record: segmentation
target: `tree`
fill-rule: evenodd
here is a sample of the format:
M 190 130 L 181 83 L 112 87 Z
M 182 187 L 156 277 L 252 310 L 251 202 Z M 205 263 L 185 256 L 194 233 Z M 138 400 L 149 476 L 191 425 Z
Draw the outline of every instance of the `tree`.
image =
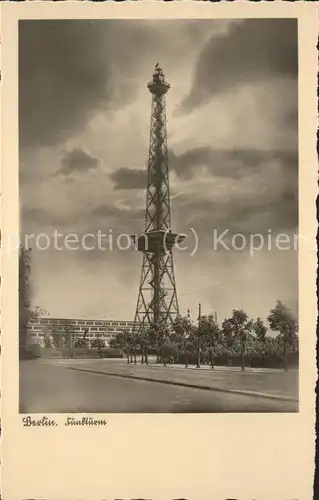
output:
M 153 331 L 148 327 L 144 332 L 144 360 L 146 365 L 148 365 L 148 350 L 149 348 L 153 348 L 155 344 L 155 338 L 153 334 Z
M 262 365 L 264 361 L 264 357 L 267 352 L 267 347 L 266 338 L 267 328 L 263 322 L 259 316 L 253 324 L 253 329 L 255 333 L 257 340 L 254 345 L 255 349 L 262 358 Z
M 47 310 L 38 306 L 33 306 L 35 305 L 30 304 L 29 311 L 29 319 L 31 320 L 38 321 L 41 317 L 45 316 L 49 315 L 48 314 Z
M 123 350 L 127 356 L 127 361 L 128 363 L 133 362 L 134 343 L 133 340 L 134 340 L 133 335 L 130 331 L 126 330 L 118 333 L 115 338 L 111 339 L 110 343 L 110 347 L 113 348 L 117 348 Z
M 158 350 L 161 354 L 163 365 L 166 366 L 167 364 L 168 358 L 167 354 L 170 346 L 168 344 L 172 332 L 169 326 L 163 322 L 157 322 L 150 325 L 150 330 L 149 334 L 151 338 Z
M 141 353 L 141 362 L 143 365 L 143 361 L 148 366 L 148 352 L 149 348 L 155 348 L 157 345 L 157 334 L 156 330 L 153 325 L 148 325 L 141 328 L 137 334 L 139 339 L 137 341 L 140 347 Z
M 124 347 L 124 343 L 123 332 L 120 332 L 116 334 L 116 336 L 110 339 L 110 343 L 109 344 L 111 349 L 123 349 Z
M 19 252 L 19 345 L 23 348 L 27 348 L 27 326 L 29 322 L 30 318 L 31 292 L 30 282 L 31 262 L 31 250 L 20 245 Z
M 146 330 L 143 326 L 140 330 L 136 331 L 135 336 L 136 334 L 136 342 L 139 347 L 141 354 L 141 364 L 148 364 L 148 348 L 150 344 L 150 332 L 148 328 Z
M 247 314 L 242 310 L 233 310 L 230 318 L 223 323 L 224 329 L 226 325 L 227 334 L 229 335 L 231 334 L 233 340 L 239 341 L 240 346 L 241 368 L 243 372 L 245 368 L 244 358 L 245 350 L 245 346 L 247 338 L 247 334 L 251 331 L 253 323 L 252 320 L 249 320 Z
M 266 338 L 267 328 L 264 324 L 260 317 L 259 316 L 253 324 L 253 329 L 259 342 L 264 343 L 265 343 Z
M 180 315 L 174 320 L 173 328 L 175 333 L 174 340 L 176 344 L 180 346 L 183 352 L 184 356 L 185 367 L 188 368 L 188 354 L 189 342 L 191 338 L 192 331 L 194 328 L 189 317 L 190 316 L 185 317 Z
M 202 317 L 200 325 L 201 332 L 204 339 L 208 339 L 210 356 L 210 360 L 211 368 L 214 369 L 214 352 L 216 349 L 217 344 L 220 338 L 221 331 L 217 322 L 217 319 L 215 315 L 210 315 Z
M 133 331 L 127 331 L 126 336 L 126 347 L 129 353 L 130 357 L 130 362 L 136 364 L 137 360 L 136 359 L 136 353 L 138 346 L 139 339 L 138 336 L 137 332 Z
M 233 324 L 232 320 L 229 318 L 223 321 L 222 326 L 222 336 L 225 346 L 230 347 L 233 345 L 234 337 Z
M 44 346 L 47 348 L 51 348 L 52 346 L 52 342 L 51 338 L 47 335 L 45 335 L 44 338 Z
M 77 348 L 88 349 L 89 347 L 89 342 L 87 338 L 88 332 L 89 332 L 89 328 L 86 328 L 82 337 L 83 338 L 77 338 L 74 343 L 74 347 Z
M 84 338 L 79 338 L 81 339 L 76 339 L 74 343 L 75 348 L 79 348 L 86 349 L 89 347 L 88 340 Z
M 63 329 L 63 337 L 64 343 L 67 348 L 68 357 L 73 358 L 74 358 L 74 347 L 75 333 L 74 326 L 68 321 L 65 322 Z
M 105 343 L 100 338 L 96 338 L 92 343 L 92 348 L 96 348 L 100 350 L 105 347 Z M 81 340 L 83 340 L 82 338 Z
M 55 347 L 55 349 L 59 349 L 63 350 L 63 333 L 60 326 L 56 324 L 55 323 L 52 327 L 52 331 L 51 334 L 53 347 Z
M 41 322 L 41 318 L 48 315 L 48 313 L 45 309 L 38 307 L 40 306 L 35 306 L 31 304 L 29 310 L 29 320 L 33 321 L 39 324 L 39 325 L 41 329 L 44 341 L 44 347 L 52 347 L 52 341 L 50 337 L 50 328 L 46 325 L 42 323 Z
M 283 343 L 284 357 L 284 367 L 285 371 L 288 371 L 288 351 L 289 347 L 293 346 L 296 341 L 296 333 L 298 329 L 298 324 L 297 320 L 290 310 L 280 301 L 278 300 L 275 307 L 271 309 L 267 319 L 271 330 L 275 331 L 279 331 L 280 339 Z
M 30 279 L 32 263 L 31 256 L 31 249 L 20 245 L 19 252 L 19 329 L 19 345 L 21 348 L 26 349 L 28 344 L 27 329 L 30 320 L 38 321 L 40 317 L 42 317 L 48 314 L 46 310 L 36 306 L 32 305 L 31 301 L 32 297 L 32 291 Z

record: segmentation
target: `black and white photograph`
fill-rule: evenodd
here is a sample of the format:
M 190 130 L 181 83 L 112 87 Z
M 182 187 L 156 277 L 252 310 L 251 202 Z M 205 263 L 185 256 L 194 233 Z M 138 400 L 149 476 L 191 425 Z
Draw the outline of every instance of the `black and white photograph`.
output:
M 58 19 L 20 20 L 18 32 L 19 66 L 19 341 L 19 413 L 23 414 L 77 414 L 120 413 L 295 413 L 299 411 L 298 224 L 298 25 L 296 18 L 249 18 L 245 19 Z

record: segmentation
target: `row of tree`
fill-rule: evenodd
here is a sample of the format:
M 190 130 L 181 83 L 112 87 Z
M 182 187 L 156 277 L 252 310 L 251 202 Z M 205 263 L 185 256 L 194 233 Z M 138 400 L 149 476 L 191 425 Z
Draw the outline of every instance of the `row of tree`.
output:
M 150 353 L 157 355 L 157 361 L 161 360 L 165 366 L 173 358 L 183 359 L 186 368 L 188 364 L 189 358 L 196 359 L 196 366 L 200 368 L 201 362 L 209 362 L 214 369 L 214 358 L 222 356 L 230 357 L 240 356 L 241 369 L 245 370 L 245 356 L 252 355 L 263 357 L 279 354 L 283 356 L 285 370 L 288 370 L 288 353 L 298 349 L 297 321 L 291 311 L 279 300 L 276 305 L 269 313 L 267 320 L 269 328 L 278 334 L 274 337 L 267 336 L 267 327 L 259 317 L 255 320 L 250 319 L 243 310 L 233 310 L 232 315 L 219 324 L 216 315 L 201 316 L 197 324 L 192 322 L 189 316 L 178 316 L 171 327 L 164 324 L 151 324 L 132 332 L 121 332 L 111 341 L 110 345 L 115 348 L 119 348 L 125 351 L 129 363 L 136 362 L 136 355 L 141 353 L 141 364 L 148 364 L 148 357 Z
M 275 307 L 271 309 L 267 318 L 268 326 L 271 330 L 278 333 L 275 338 L 267 336 L 267 327 L 260 318 L 253 320 L 242 310 L 233 310 L 231 317 L 224 320 L 220 326 L 215 315 L 201 316 L 197 324 L 193 323 L 189 315 L 177 317 L 173 325 L 169 326 L 165 324 L 150 324 L 136 331 L 119 333 L 116 338 L 111 341 L 111 347 L 122 349 L 126 354 L 129 362 L 136 362 L 136 355 L 141 354 L 141 362 L 148 364 L 148 354 L 152 351 L 165 366 L 172 359 L 183 359 L 187 368 L 189 359 L 196 359 L 196 366 L 200 366 L 201 362 L 209 362 L 214 369 L 214 358 L 222 355 L 228 357 L 240 355 L 242 371 L 245 367 L 245 355 L 252 355 L 267 356 L 283 354 L 285 370 L 288 368 L 288 352 L 298 351 L 298 323 L 291 311 L 279 300 Z M 41 317 L 45 312 L 31 305 L 30 273 L 31 269 L 30 250 L 20 247 L 19 280 L 19 315 L 20 347 L 27 348 L 27 326 L 30 320 Z M 93 347 L 101 349 L 105 346 L 102 339 L 96 339 L 89 345 L 86 334 L 81 338 L 77 338 L 72 325 L 66 322 L 62 329 L 60 325 L 54 326 L 50 335 L 44 335 L 46 345 L 67 350 L 71 358 L 75 348 L 84 348 Z
M 97 338 L 90 342 L 87 338 L 88 328 L 84 333 L 82 337 L 79 337 L 75 331 L 74 326 L 66 321 L 66 322 L 61 328 L 61 325 L 53 325 L 52 328 L 51 335 L 45 335 L 44 337 L 45 347 L 52 347 L 63 350 L 64 348 L 70 354 L 70 358 L 74 356 L 74 349 L 77 348 L 85 349 L 92 348 L 102 349 L 105 348 L 105 343 L 101 338 Z

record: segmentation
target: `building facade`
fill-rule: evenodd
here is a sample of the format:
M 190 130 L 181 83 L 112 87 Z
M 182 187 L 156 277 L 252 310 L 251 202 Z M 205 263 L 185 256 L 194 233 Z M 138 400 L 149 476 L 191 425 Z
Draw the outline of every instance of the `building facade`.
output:
M 116 337 L 117 334 L 121 332 L 131 332 L 135 321 L 101 320 L 70 319 L 56 318 L 41 318 L 37 320 L 31 320 L 27 327 L 28 342 L 31 344 L 38 344 L 44 347 L 45 345 L 45 337 L 52 338 L 53 333 L 64 333 L 67 326 L 71 327 L 75 336 L 75 340 L 80 340 L 84 335 L 90 346 L 97 338 L 103 342 L 104 342 L 105 347 L 108 347 L 111 339 Z

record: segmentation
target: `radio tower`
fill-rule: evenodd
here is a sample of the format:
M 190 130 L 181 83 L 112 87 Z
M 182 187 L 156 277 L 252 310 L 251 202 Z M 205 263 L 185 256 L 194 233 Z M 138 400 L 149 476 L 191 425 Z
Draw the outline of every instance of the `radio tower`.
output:
M 151 120 L 149 146 L 147 190 L 145 225 L 145 232 L 134 238 L 137 249 L 143 253 L 143 260 L 139 291 L 133 330 L 142 330 L 145 324 L 158 323 L 168 325 L 172 324 L 179 312 L 174 273 L 172 250 L 175 243 L 181 241 L 183 237 L 171 232 L 171 221 L 167 143 L 165 95 L 171 86 L 165 81 L 162 69 L 156 63 L 152 81 L 148 83 L 148 88 L 152 95 Z

